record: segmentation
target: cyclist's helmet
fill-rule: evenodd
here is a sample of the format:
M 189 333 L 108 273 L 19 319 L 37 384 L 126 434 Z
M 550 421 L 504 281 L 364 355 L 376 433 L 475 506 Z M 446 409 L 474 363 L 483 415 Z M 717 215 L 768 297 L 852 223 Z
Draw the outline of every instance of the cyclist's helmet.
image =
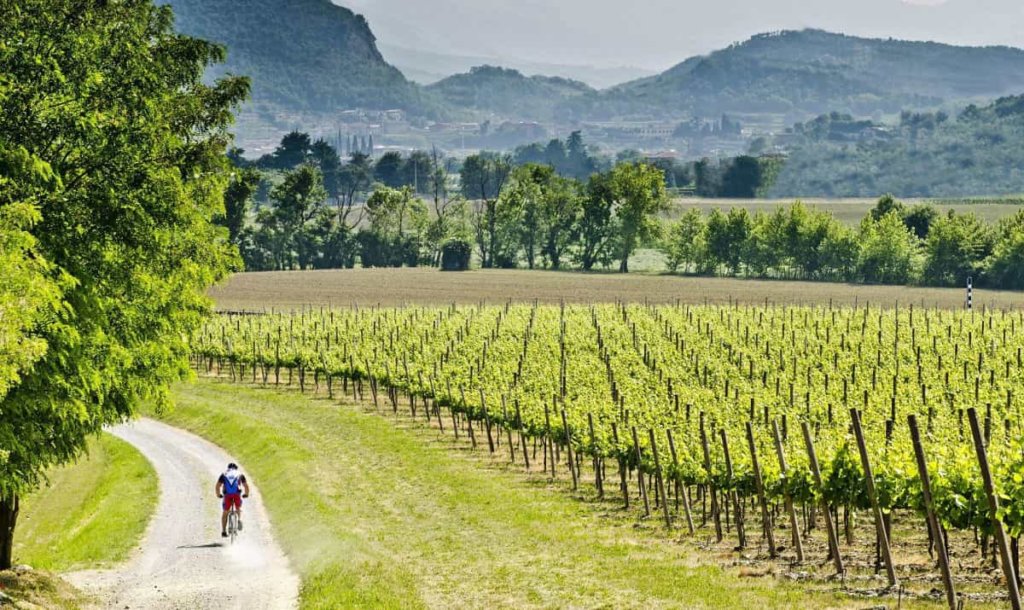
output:
M 227 467 L 227 470 L 237 470 L 238 468 L 237 464 L 233 463 L 229 463 Z

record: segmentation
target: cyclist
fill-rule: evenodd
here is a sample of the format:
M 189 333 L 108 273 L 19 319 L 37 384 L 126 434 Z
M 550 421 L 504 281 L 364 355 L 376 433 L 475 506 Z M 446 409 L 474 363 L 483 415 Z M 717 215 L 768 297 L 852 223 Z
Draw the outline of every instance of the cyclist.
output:
M 238 530 L 242 530 L 241 514 L 242 498 L 249 498 L 250 489 L 246 477 L 239 470 L 235 463 L 230 463 L 224 473 L 219 476 L 216 486 L 216 493 L 218 498 L 223 498 L 222 509 L 222 537 L 227 537 L 227 523 L 230 510 L 233 506 L 238 511 Z

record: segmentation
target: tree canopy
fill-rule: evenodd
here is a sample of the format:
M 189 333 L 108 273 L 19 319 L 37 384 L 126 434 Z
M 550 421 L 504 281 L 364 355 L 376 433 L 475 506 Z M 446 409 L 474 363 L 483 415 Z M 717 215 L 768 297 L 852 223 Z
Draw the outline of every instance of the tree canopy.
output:
M 225 230 L 213 224 L 213 218 L 224 214 L 223 195 L 229 173 L 225 153 L 232 110 L 248 93 L 248 81 L 234 76 L 211 83 L 202 81 L 205 67 L 224 58 L 222 47 L 174 33 L 171 8 L 155 6 L 150 0 L 23 0 L 5 10 L 0 26 L 0 150 L 26 158 L 37 170 L 32 177 L 0 162 L 4 184 L 0 207 L 9 218 L 17 202 L 29 203 L 39 213 L 22 225 L 13 250 L 30 248 L 42 263 L 26 263 L 23 272 L 41 274 L 61 287 L 62 306 L 30 326 L 31 336 L 46 350 L 7 392 L 0 421 L 0 569 L 7 563 L 20 494 L 37 484 L 47 466 L 71 461 L 84 449 L 87 437 L 107 424 L 131 417 L 141 403 L 167 404 L 169 383 L 187 375 L 187 336 L 210 310 L 204 290 L 237 263 Z M 51 289 L 43 291 L 44 301 L 56 298 Z

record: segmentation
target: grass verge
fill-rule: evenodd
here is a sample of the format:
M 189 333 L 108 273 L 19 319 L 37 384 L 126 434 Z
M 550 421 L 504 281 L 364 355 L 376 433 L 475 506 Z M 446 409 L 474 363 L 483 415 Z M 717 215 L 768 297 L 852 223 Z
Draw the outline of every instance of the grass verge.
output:
M 303 579 L 301 606 L 307 609 L 358 607 L 411 608 L 446 607 L 587 608 L 844 608 L 871 605 L 828 592 L 812 591 L 771 578 L 743 578 L 738 571 L 703 564 L 695 551 L 604 505 L 591 505 L 575 500 L 558 484 L 496 465 L 425 428 L 393 421 L 350 405 L 342 406 L 293 393 L 204 381 L 176 388 L 177 409 L 162 416 L 165 421 L 218 441 L 240 458 L 263 496 L 278 537 Z
M 60 571 L 105 567 L 125 560 L 136 547 L 156 506 L 158 490 L 156 474 L 149 462 L 131 445 L 108 434 L 104 434 L 90 443 L 88 454 L 74 465 L 56 469 L 49 474 L 49 483 L 25 499 L 19 521 L 14 550 L 15 563 L 28 564 L 38 569 Z
M 78 610 L 87 602 L 78 591 L 56 576 L 45 572 L 33 570 L 25 572 L 6 571 L 0 572 L 0 607 L 6 607 L 10 601 L 15 609 L 24 607 L 43 608 L 50 610 Z

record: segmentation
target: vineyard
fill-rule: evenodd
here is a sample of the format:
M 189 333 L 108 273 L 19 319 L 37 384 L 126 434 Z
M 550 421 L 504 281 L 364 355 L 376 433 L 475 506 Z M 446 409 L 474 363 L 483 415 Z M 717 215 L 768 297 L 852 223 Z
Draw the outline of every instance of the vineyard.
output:
M 280 314 L 218 316 L 192 338 L 194 366 L 202 372 L 263 385 L 282 385 L 365 401 L 381 411 L 402 412 L 533 471 L 570 478 L 574 487 L 589 486 L 596 495 L 668 526 L 780 565 L 825 565 L 828 573 L 877 585 L 878 591 L 943 598 L 952 609 L 968 602 L 998 602 L 1018 609 L 1019 539 L 1024 530 L 1024 445 L 1021 426 L 1021 391 L 1024 386 L 1022 312 L 769 306 L 509 305 L 326 309 Z

